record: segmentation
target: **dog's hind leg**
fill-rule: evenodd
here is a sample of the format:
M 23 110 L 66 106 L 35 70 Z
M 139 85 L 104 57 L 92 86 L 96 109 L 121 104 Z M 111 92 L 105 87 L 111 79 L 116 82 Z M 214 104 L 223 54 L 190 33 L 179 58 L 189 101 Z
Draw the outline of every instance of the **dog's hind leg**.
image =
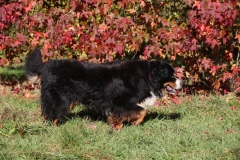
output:
M 69 113 L 72 111 L 75 106 L 75 104 L 74 103 L 70 103 L 69 107 L 68 112 Z M 54 127 L 57 127 L 57 122 L 58 124 L 59 119 L 55 119 L 54 121 L 53 119 L 53 123 Z
M 54 126 L 57 126 L 57 122 L 64 116 L 65 116 L 69 113 L 70 109 L 71 108 L 72 108 L 70 104 L 70 100 L 66 97 L 65 96 L 61 96 L 55 93 L 56 94 L 43 94 L 42 92 L 41 99 L 41 108 L 42 114 L 45 119 L 45 120 L 49 120 L 52 121 Z
M 68 112 L 69 113 L 72 111 L 75 106 L 75 104 L 74 103 L 70 103 L 69 107 Z M 53 119 L 53 126 L 56 127 L 57 127 L 57 122 L 58 124 L 59 119 L 55 119 L 54 121 Z
M 75 104 L 74 103 L 70 103 L 70 105 L 69 105 L 67 114 L 71 112 L 75 106 Z M 53 121 L 53 126 L 56 127 L 57 127 L 57 123 L 59 122 L 59 118 L 58 118 L 54 120 Z M 65 115 L 65 114 L 64 113 L 64 115 Z

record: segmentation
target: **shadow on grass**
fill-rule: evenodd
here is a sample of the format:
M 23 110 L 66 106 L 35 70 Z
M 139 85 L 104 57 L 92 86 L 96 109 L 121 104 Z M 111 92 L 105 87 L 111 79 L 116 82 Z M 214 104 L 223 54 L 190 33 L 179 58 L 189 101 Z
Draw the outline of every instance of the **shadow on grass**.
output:
M 181 118 L 181 114 L 179 113 L 170 113 L 168 114 L 156 112 L 150 112 L 152 113 L 148 113 L 144 119 L 145 120 L 141 123 L 144 123 L 148 121 L 153 119 L 164 120 L 173 120 L 173 121 L 177 120 Z
M 58 124 L 59 125 L 63 125 L 68 121 L 77 118 L 84 118 L 88 119 L 92 121 L 101 121 L 105 123 L 107 123 L 107 120 L 105 116 L 103 116 L 95 111 L 90 109 L 85 109 L 85 110 L 75 113 L 71 113 L 66 116 L 66 117 L 61 119 Z M 146 122 L 154 119 L 163 120 L 173 120 L 173 121 L 177 120 L 181 118 L 181 114 L 179 113 L 170 113 L 168 114 L 156 112 L 151 111 L 151 112 L 146 115 L 143 121 L 140 125 L 142 125 L 146 123 Z M 127 124 L 129 123 L 124 123 Z

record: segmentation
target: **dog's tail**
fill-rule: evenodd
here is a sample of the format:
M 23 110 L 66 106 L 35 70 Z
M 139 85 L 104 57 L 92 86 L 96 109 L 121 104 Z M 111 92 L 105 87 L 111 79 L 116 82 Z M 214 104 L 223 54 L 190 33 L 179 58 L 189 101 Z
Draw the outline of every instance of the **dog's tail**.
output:
M 25 74 L 27 78 L 30 83 L 39 83 L 41 74 L 42 72 L 43 64 L 41 52 L 38 48 L 35 48 L 33 52 L 34 53 L 32 53 L 26 58 L 25 69 Z

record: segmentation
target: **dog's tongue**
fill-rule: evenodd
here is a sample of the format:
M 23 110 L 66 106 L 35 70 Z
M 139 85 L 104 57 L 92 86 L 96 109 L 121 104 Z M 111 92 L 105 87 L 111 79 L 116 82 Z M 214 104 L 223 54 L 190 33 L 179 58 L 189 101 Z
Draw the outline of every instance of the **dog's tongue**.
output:
M 171 86 L 166 86 L 166 90 L 167 90 L 169 94 L 175 95 L 176 94 L 176 90 L 170 87 Z

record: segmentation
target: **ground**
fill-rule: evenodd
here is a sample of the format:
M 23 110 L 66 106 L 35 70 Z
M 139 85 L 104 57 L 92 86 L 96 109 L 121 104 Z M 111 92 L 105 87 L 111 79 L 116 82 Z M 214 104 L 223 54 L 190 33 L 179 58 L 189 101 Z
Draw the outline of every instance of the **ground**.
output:
M 106 123 L 104 118 L 96 115 L 92 110 L 80 105 L 74 108 L 71 115 L 57 128 L 48 123 L 44 123 L 43 119 L 40 115 L 39 90 L 35 87 L 28 86 L 27 88 L 19 90 L 16 86 L 12 89 L 1 86 L 0 107 L 0 159 L 103 159 L 144 159 L 214 159 L 240 159 L 240 100 L 231 93 L 224 95 L 215 95 L 211 94 L 205 95 L 201 94 L 193 95 L 182 95 L 178 98 L 170 98 L 166 96 L 155 105 L 152 109 L 148 110 L 147 115 L 143 123 L 138 126 L 133 126 L 126 124 L 122 130 L 118 131 L 113 129 Z

